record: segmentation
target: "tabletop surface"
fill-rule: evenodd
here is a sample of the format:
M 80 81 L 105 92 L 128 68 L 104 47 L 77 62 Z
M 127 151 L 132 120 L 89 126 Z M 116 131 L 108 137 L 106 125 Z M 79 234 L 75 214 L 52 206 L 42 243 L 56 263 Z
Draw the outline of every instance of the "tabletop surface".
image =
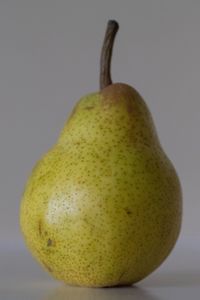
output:
M 7 300 L 74 300 L 78 299 L 85 300 L 115 300 L 123 299 L 150 300 L 186 300 L 200 300 L 200 237 L 181 237 L 178 242 L 172 253 L 159 269 L 135 286 L 119 288 L 84 288 L 67 286 L 51 278 L 35 261 L 23 245 L 17 246 L 11 243 L 6 246 L 0 243 L 0 300 Z

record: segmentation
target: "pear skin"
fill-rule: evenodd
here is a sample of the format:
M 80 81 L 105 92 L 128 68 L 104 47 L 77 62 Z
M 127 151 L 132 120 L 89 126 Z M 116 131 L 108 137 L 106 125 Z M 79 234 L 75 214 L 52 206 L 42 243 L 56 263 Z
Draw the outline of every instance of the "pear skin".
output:
M 38 162 L 31 175 L 24 194 L 21 209 L 21 226 L 28 246 L 40 262 L 57 278 L 73 285 L 92 286 L 98 287 L 102 286 L 125 285 L 135 283 L 146 276 L 161 264 L 173 247 L 179 234 L 181 221 L 181 190 L 177 175 L 171 163 L 163 151 L 157 137 L 151 116 L 143 100 L 134 89 L 124 84 L 113 84 L 106 88 L 100 93 L 92 94 L 81 99 L 71 117 L 66 124 L 56 145 Z

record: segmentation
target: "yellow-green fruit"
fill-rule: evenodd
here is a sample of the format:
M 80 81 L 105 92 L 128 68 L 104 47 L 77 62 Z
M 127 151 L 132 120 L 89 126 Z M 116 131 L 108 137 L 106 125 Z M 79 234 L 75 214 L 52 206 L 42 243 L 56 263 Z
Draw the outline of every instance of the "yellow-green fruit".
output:
M 100 92 L 86 96 L 80 100 L 66 124 L 56 144 L 35 166 L 26 186 L 21 207 L 21 227 L 28 246 L 40 263 L 49 270 L 53 276 L 70 284 L 76 285 L 96 287 L 133 284 L 145 277 L 161 264 L 171 251 L 179 234 L 181 219 L 181 191 L 178 178 L 172 165 L 160 146 L 150 113 L 140 95 L 128 85 L 117 83 L 108 86 Z

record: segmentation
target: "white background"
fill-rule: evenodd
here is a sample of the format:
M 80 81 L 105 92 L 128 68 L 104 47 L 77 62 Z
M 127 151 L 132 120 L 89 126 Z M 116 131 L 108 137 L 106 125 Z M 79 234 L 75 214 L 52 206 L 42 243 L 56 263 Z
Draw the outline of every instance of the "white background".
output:
M 112 67 L 113 81 L 124 82 L 134 86 L 143 96 L 152 112 L 162 145 L 177 169 L 182 184 L 184 200 L 184 213 L 180 244 L 195 248 L 199 261 L 190 265 L 197 267 L 200 263 L 200 246 L 199 241 L 200 220 L 199 216 L 200 206 L 199 195 L 200 161 L 199 157 L 200 153 L 200 33 L 200 1 L 168 0 L 140 0 L 136 1 L 128 0 L 119 1 L 109 0 L 72 0 L 68 1 L 60 0 L 0 0 L 0 7 L 0 167 L 0 189 L 1 193 L 0 206 L 0 254 L 9 247 L 26 253 L 20 232 L 18 219 L 20 199 L 27 177 L 36 161 L 55 141 L 67 117 L 77 100 L 85 94 L 98 90 L 99 55 L 107 19 L 117 19 L 120 24 L 120 28 L 115 45 Z M 28 255 L 26 266 L 34 263 Z M 41 269 L 36 264 L 37 273 Z M 176 267 L 176 259 L 172 265 Z M 188 250 L 191 256 L 193 250 Z

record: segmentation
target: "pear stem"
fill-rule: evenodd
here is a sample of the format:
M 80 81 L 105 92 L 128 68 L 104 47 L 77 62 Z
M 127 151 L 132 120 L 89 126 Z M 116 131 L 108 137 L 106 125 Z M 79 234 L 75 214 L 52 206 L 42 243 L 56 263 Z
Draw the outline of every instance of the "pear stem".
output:
M 113 47 L 114 42 L 116 34 L 119 28 L 119 24 L 114 20 L 109 20 L 107 25 L 107 29 L 106 30 L 103 44 L 101 52 L 100 67 L 100 90 L 104 89 L 106 87 L 111 84 L 112 84 L 111 73 L 110 75 L 111 62 Z

